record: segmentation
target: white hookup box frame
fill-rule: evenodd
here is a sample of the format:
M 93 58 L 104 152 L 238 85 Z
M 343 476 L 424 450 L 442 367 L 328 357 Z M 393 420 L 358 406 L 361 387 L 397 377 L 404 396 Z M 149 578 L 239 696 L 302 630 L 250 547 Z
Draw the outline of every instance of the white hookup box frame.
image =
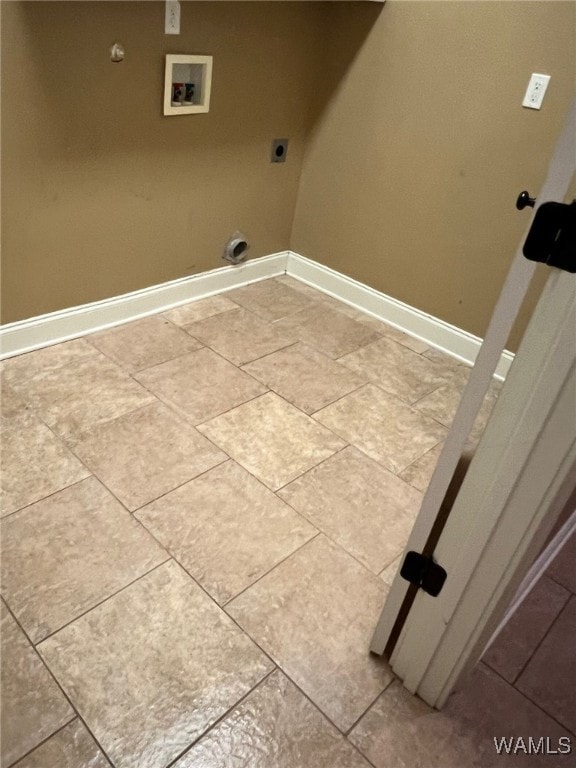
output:
M 198 55 L 166 54 L 163 111 L 164 116 L 173 115 L 204 113 L 209 111 L 212 75 L 213 56 Z M 173 103 L 173 83 L 194 83 L 194 98 L 192 104 L 185 104 L 183 100 L 178 106 Z

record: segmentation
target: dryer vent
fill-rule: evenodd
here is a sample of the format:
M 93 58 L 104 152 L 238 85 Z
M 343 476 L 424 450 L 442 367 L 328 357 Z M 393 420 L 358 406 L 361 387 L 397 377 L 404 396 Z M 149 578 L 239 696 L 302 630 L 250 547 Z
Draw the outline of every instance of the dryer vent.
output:
M 224 251 L 222 258 L 233 264 L 238 264 L 246 259 L 249 245 L 244 235 L 237 231 L 230 239 L 226 245 Z

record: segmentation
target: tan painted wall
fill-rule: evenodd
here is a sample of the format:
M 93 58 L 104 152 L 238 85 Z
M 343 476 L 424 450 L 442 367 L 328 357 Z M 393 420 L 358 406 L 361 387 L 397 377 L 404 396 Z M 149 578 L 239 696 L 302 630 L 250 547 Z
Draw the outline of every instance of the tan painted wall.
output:
M 376 3 L 183 3 L 182 36 L 163 35 L 163 2 L 0 2 L 2 23 L 2 322 L 8 322 L 122 293 L 219 266 L 223 243 L 236 228 L 243 228 L 252 244 L 251 258 L 290 247 L 480 336 L 528 216 L 513 209 L 519 189 L 538 190 L 574 85 L 574 2 L 460 2 L 389 0 L 384 7 Z M 168 52 L 212 53 L 215 57 L 212 105 L 209 115 L 162 117 L 163 55 Z M 548 71 L 553 77 L 542 112 L 523 110 L 519 105 L 530 71 Z M 270 140 L 290 136 L 288 163 L 269 164 Z M 115 39 L 126 45 L 127 61 L 112 65 L 107 50 Z M 307 130 L 312 124 L 293 229 L 290 237 Z M 491 101 L 483 97 L 488 79 L 498 84 Z M 512 349 L 525 320 L 536 290 L 513 338 Z
M 536 193 L 544 178 L 548 161 L 574 94 L 576 70 L 575 3 L 569 2 L 419 2 L 389 0 L 381 10 L 355 60 L 317 121 L 308 142 L 290 247 L 412 305 L 482 337 L 507 270 L 530 215 L 515 211 L 515 198 L 523 188 Z M 360 3 L 350 7 L 335 6 L 326 48 L 326 82 L 341 76 L 341 71 L 330 73 L 330 61 L 338 68 L 338 52 L 349 45 L 350 31 L 366 25 L 367 8 Z M 542 111 L 525 110 L 520 106 L 531 71 L 551 74 L 551 81 Z M 542 266 L 540 277 L 509 345 L 514 349 L 545 270 Z
M 252 243 L 251 257 L 288 248 L 312 87 L 321 8 L 311 3 L 275 3 L 268 5 L 245 3 L 183 3 L 181 36 L 164 35 L 164 2 L 2 2 L 2 102 L 3 284 L 2 321 L 7 322 L 112 296 L 226 264 L 220 259 L 225 241 L 239 227 Z M 165 52 L 214 54 L 214 67 L 211 109 L 207 115 L 161 116 Z M 268 161 L 273 137 L 290 137 L 287 163 L 273 165 Z M 126 47 L 126 60 L 120 64 L 110 62 L 109 46 L 118 39 Z

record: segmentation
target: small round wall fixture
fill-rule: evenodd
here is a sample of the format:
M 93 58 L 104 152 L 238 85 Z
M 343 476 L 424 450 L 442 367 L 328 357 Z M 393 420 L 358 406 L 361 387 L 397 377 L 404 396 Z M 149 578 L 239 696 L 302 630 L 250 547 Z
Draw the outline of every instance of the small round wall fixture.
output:
M 119 43 L 114 43 L 110 49 L 110 57 L 113 63 L 118 63 L 124 60 L 125 54 L 125 50 L 123 46 Z
M 237 264 L 246 259 L 249 245 L 244 235 L 240 232 L 235 232 L 226 244 L 222 258 L 233 264 Z

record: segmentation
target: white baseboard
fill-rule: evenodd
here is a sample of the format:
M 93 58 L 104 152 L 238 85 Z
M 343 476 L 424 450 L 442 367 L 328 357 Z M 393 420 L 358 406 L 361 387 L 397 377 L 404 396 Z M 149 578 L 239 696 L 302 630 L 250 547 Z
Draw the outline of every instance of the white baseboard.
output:
M 288 252 L 280 252 L 232 266 L 223 267 L 104 300 L 83 305 L 4 325 L 0 330 L 0 359 L 9 357 L 106 329 L 176 307 L 194 300 L 198 300 L 260 280 L 285 274 Z
M 327 267 L 293 252 L 288 252 L 288 260 L 287 273 L 295 278 L 332 296 L 392 326 L 469 365 L 473 365 L 482 343 L 482 339 L 413 307 L 375 290 L 355 280 Z M 504 381 L 515 355 L 505 349 L 502 354 L 495 373 L 497 379 Z
M 180 305 L 285 273 L 434 347 L 471 366 L 482 343 L 481 339 L 445 322 L 373 289 L 336 271 L 291 251 L 286 251 L 251 260 L 237 266 L 227 266 L 108 299 L 51 313 L 5 325 L 0 328 L 0 358 L 6 358 L 75 338 L 170 309 Z M 504 351 L 495 374 L 500 380 L 505 378 L 514 356 L 509 351 Z

